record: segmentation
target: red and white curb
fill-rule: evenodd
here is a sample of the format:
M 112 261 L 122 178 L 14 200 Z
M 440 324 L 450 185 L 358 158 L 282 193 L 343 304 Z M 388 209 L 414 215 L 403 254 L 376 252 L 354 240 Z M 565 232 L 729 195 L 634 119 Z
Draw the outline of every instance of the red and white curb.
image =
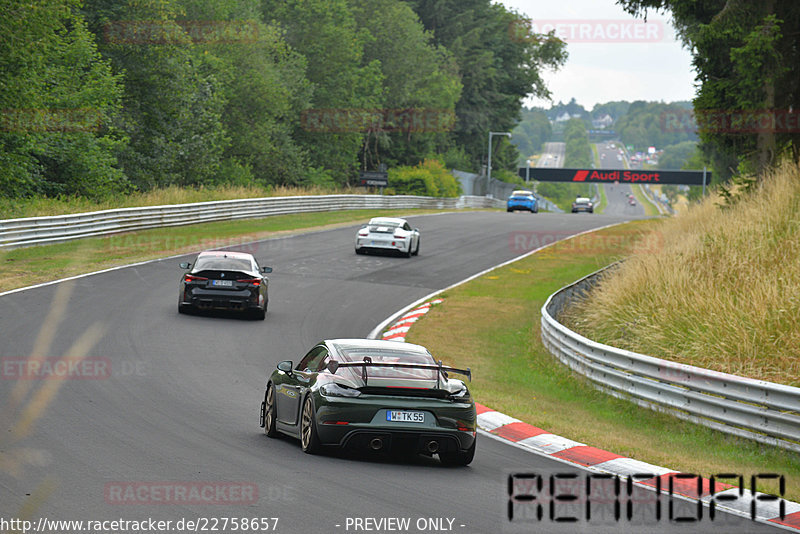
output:
M 406 313 L 383 333 L 382 339 L 394 341 L 405 342 L 405 338 L 411 326 L 415 322 L 427 313 L 433 305 L 441 303 L 444 299 L 434 299 L 411 310 Z
M 622 477 L 634 476 L 634 485 L 653 488 L 657 487 L 664 491 L 671 487 L 672 493 L 693 501 L 701 501 L 708 505 L 713 497 L 716 509 L 750 517 L 755 503 L 756 520 L 784 527 L 788 530 L 800 532 L 800 504 L 783 500 L 783 519 L 781 519 L 780 501 L 760 492 L 753 493 L 748 489 L 715 481 L 715 493 L 711 493 L 711 480 L 701 478 L 701 487 L 698 493 L 698 476 L 680 475 L 678 471 L 650 464 L 622 456 L 553 434 L 482 405 L 477 404 L 479 429 L 513 443 L 522 448 L 585 468 Z M 642 474 L 651 474 L 651 478 L 638 477 Z
M 785 500 L 781 501 L 761 492 L 753 492 L 749 489 L 715 481 L 715 491 L 712 495 L 710 480 L 689 475 L 667 468 L 632 459 L 559 436 L 477 403 L 478 426 L 484 432 L 492 436 L 509 442 L 520 448 L 589 470 L 624 477 L 634 477 L 633 484 L 649 488 L 659 488 L 661 492 L 670 491 L 681 498 L 695 502 L 700 501 L 708 506 L 713 498 L 716 509 L 751 518 L 754 503 L 757 521 L 776 525 L 785 529 L 800 532 L 800 504 Z M 444 299 L 435 299 L 413 308 L 405 313 L 382 333 L 382 339 L 403 342 L 413 324 L 428 312 L 432 306 L 441 303 Z M 639 476 L 644 474 L 653 475 L 649 478 Z M 783 507 L 783 519 L 781 519 L 781 503 Z

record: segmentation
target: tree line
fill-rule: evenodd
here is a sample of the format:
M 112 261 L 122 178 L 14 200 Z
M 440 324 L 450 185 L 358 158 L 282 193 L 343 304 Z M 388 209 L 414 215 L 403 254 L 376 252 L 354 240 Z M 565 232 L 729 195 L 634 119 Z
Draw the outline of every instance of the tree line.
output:
M 412 166 L 435 159 L 445 166 L 478 171 L 483 161 L 488 130 L 510 130 L 518 120 L 522 101 L 528 95 L 549 96 L 540 74 L 544 68 L 557 68 L 567 59 L 564 44 L 552 39 L 519 38 L 520 14 L 487 0 L 89 0 L 0 0 L 2 10 L 0 50 L 0 197 L 79 195 L 94 198 L 168 186 L 259 185 L 346 185 L 355 183 L 359 170 L 375 170 L 379 165 Z M 507 141 L 497 149 L 497 164 L 513 168 L 519 155 Z

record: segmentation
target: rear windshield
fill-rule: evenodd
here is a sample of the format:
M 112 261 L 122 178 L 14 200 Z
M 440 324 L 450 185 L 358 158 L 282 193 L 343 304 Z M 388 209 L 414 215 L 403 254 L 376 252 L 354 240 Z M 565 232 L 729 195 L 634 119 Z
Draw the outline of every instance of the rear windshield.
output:
M 355 362 L 363 361 L 365 357 L 370 357 L 373 362 L 435 365 L 436 363 L 430 355 L 395 351 L 384 351 L 372 349 L 350 349 L 341 351 L 346 361 Z M 436 380 L 438 371 L 422 369 L 409 369 L 386 367 L 367 367 L 367 373 L 369 377 L 416 379 Z M 349 369 L 361 377 L 362 368 L 356 367 Z
M 531 195 L 528 195 L 516 194 L 512 196 L 512 198 L 517 199 L 523 199 L 527 200 L 531 198 Z
M 243 271 L 253 271 L 252 263 L 249 259 L 226 257 L 200 257 L 195 264 L 195 271 L 210 270 Z

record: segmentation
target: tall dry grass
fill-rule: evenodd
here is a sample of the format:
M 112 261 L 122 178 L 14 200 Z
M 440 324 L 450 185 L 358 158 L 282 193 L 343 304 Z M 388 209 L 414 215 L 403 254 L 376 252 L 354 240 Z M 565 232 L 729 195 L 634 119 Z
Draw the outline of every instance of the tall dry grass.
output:
M 705 368 L 792 385 L 800 385 L 800 167 L 786 163 L 768 176 L 757 189 L 731 207 L 721 208 L 719 196 L 712 196 L 683 216 L 664 221 L 643 241 L 649 245 L 637 252 L 603 280 L 589 298 L 571 310 L 564 318 L 575 329 L 588 337 L 610 345 Z
M 95 201 L 80 197 L 35 197 L 24 199 L 0 199 L 0 219 L 59 215 L 128 207 L 150 206 L 248 198 L 334 194 L 364 194 L 364 188 L 339 188 L 333 189 L 316 186 L 306 187 L 294 187 L 282 186 L 268 187 L 246 186 L 222 186 L 211 188 L 190 188 L 172 186 L 143 193 L 136 193 L 109 198 L 102 201 Z

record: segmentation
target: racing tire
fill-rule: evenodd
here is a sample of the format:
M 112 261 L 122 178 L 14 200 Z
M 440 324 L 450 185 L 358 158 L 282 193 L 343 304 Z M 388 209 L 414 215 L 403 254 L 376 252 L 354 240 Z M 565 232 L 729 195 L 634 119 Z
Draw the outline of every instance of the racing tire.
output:
M 365 251 L 363 249 L 355 248 L 355 253 L 358 255 L 364 255 L 365 253 Z
M 407 258 L 409 258 L 411 257 L 413 253 L 411 247 L 411 243 L 409 243 L 407 251 L 402 253 L 403 256 Z
M 471 447 L 465 451 L 460 451 L 445 453 L 439 453 L 439 458 L 442 465 L 447 466 L 467 466 L 473 461 L 476 448 L 477 439 L 475 439 Z
M 418 238 L 417 244 L 415 250 L 413 254 L 414 256 L 418 256 L 419 255 L 420 243 L 420 239 Z
M 508 214 L 509 213 L 512 212 L 512 209 L 507 209 Z
M 192 312 L 193 311 L 191 305 L 179 304 L 178 307 L 178 313 L 183 314 L 188 314 Z
M 300 430 L 301 448 L 306 454 L 318 454 L 322 448 L 317 431 L 315 417 L 315 412 L 312 399 L 309 394 L 305 399 L 303 406 L 301 417 L 301 426 Z
M 264 320 L 266 315 L 266 304 L 265 306 L 262 310 L 262 308 L 257 308 L 251 311 L 251 317 L 256 320 Z
M 277 428 L 277 421 L 275 405 L 275 390 L 274 385 L 270 383 L 265 394 L 263 409 L 264 434 L 272 438 L 280 436 Z

